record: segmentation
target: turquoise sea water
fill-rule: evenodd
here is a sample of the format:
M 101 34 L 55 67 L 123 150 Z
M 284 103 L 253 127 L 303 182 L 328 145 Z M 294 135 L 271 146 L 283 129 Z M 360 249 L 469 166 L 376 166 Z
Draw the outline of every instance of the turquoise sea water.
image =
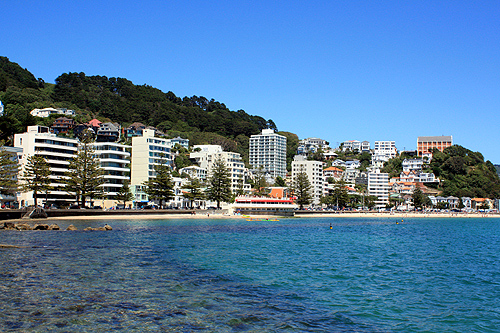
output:
M 0 332 L 104 332 L 115 331 L 140 332 L 500 332 L 500 219 L 405 219 L 404 223 L 396 224 L 399 219 L 357 219 L 301 218 L 269 222 L 235 220 L 183 220 L 57 221 L 62 228 L 78 223 L 78 227 L 112 225 L 114 230 L 110 232 L 0 231 L 0 243 L 26 246 L 21 249 L 0 249 Z

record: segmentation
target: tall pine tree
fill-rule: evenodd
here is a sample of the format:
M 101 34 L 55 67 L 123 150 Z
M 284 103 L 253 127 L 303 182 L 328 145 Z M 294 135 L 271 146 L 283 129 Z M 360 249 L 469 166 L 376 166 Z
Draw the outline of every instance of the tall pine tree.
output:
M 103 177 L 104 172 L 92 146 L 93 138 L 93 133 L 89 130 L 84 130 L 80 138 L 79 152 L 73 159 L 68 166 L 68 170 L 65 175 L 66 190 L 75 194 L 77 198 L 77 203 L 81 198 L 81 205 L 85 206 L 87 196 L 91 199 L 101 197 L 103 193 L 103 189 L 101 186 L 105 181 Z
M 22 179 L 24 184 L 23 185 L 23 189 L 29 191 L 33 191 L 34 204 L 37 206 L 39 193 L 45 192 L 46 193 L 52 189 L 50 176 L 51 172 L 50 167 L 48 163 L 43 156 L 37 155 L 32 155 L 27 158 L 27 162 L 25 166 Z
M 154 166 L 156 176 L 143 183 L 146 187 L 144 191 L 148 196 L 150 200 L 158 200 L 161 208 L 163 201 L 167 202 L 174 198 L 174 183 L 171 174 L 169 165 L 163 164 L 159 164 Z
M 312 202 L 311 187 L 307 174 L 304 172 L 299 172 L 293 181 L 293 186 L 292 186 L 295 196 L 297 197 L 296 202 L 301 210 L 302 210 L 305 205 L 309 205 Z
M 188 182 L 184 185 L 182 187 L 184 191 L 183 196 L 190 201 L 190 207 L 192 210 L 193 206 L 193 202 L 196 200 L 200 200 L 204 198 L 205 196 L 201 188 L 202 185 L 199 179 L 194 178 L 190 178 Z
M 123 203 L 124 209 L 127 201 L 131 201 L 135 198 L 130 190 L 129 183 L 127 180 L 125 180 L 122 187 L 120 189 L 117 193 L 115 197 L 115 201 L 116 200 Z
M 212 200 L 217 202 L 217 209 L 220 209 L 220 202 L 229 202 L 232 200 L 231 183 L 230 174 L 222 158 L 218 157 L 214 162 L 213 167 L 212 165 L 211 175 L 208 181 L 207 195 L 207 199 Z

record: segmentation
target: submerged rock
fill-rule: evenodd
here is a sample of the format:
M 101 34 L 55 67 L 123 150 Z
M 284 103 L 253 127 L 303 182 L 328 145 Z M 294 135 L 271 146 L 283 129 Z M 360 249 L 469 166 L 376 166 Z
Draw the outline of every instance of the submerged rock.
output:
M 18 230 L 31 230 L 33 229 L 29 224 L 25 223 L 18 223 L 20 224 L 16 224 L 15 227 Z
M 11 245 L 5 244 L 0 244 L 0 248 L 24 248 L 24 246 Z
M 15 224 L 12 222 L 4 222 L 3 224 L 3 228 L 1 229 L 10 230 L 14 230 L 15 228 Z
M 92 228 L 94 227 L 88 227 L 83 230 L 86 231 L 107 231 L 112 230 L 112 227 L 106 224 L 104 227 L 98 227 Z
M 66 231 L 74 231 L 79 230 L 73 225 L 69 225 L 66 229 Z
M 35 224 L 33 228 L 33 230 L 49 230 L 49 225 L 47 224 Z

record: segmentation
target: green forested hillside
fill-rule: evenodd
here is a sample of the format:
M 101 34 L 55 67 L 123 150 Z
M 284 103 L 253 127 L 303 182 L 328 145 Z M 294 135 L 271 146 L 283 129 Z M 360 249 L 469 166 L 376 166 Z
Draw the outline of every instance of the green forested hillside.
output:
M 474 152 L 459 145 L 455 145 L 447 148 L 442 152 L 435 150 L 433 156 L 430 166 L 435 175 L 441 179 L 441 182 L 438 189 L 442 190 L 444 195 L 451 195 L 459 197 L 479 197 L 500 198 L 500 179 L 493 164 L 489 161 L 484 161 L 483 155 L 479 152 Z
M 192 144 L 221 144 L 225 149 L 240 152 L 246 162 L 248 158 L 248 142 L 250 135 L 259 133 L 263 128 L 271 128 L 277 130 L 275 123 L 262 117 L 250 115 L 243 110 L 231 111 L 222 103 L 202 96 L 178 97 L 171 91 L 166 93 L 148 85 L 136 85 L 127 79 L 102 76 L 88 76 L 83 73 L 65 73 L 56 78 L 56 84 L 47 84 L 41 79 L 37 79 L 27 70 L 5 57 L 0 57 L 0 99 L 5 107 L 5 116 L 0 118 L 0 138 L 8 142 L 14 133 L 25 131 L 27 126 L 39 123 L 46 125 L 51 119 L 36 119 L 28 113 L 34 108 L 57 107 L 73 109 L 77 111 L 76 122 L 85 122 L 95 117 L 100 120 L 117 122 L 125 126 L 133 122 L 141 122 L 147 125 L 156 127 L 170 136 L 180 135 L 190 139 Z
M 157 127 L 163 131 L 173 130 L 182 131 L 195 131 L 216 133 L 233 138 L 240 134 L 248 136 L 259 133 L 262 128 L 271 128 L 276 129 L 274 122 L 258 116 L 252 116 L 241 110 L 231 111 L 222 103 L 202 97 L 195 96 L 180 98 L 170 91 L 165 93 L 160 90 L 147 85 L 134 85 L 131 81 L 121 78 L 108 78 L 104 76 L 87 76 L 83 73 L 67 73 L 59 76 L 51 96 L 54 102 L 68 102 L 75 105 L 79 109 L 122 123 L 142 122 L 148 125 Z

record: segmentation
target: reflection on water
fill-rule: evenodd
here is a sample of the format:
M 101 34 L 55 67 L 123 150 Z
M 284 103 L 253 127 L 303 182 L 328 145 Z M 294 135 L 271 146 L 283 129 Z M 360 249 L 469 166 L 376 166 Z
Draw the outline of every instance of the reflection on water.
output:
M 499 223 L 495 220 L 460 220 L 414 219 L 398 225 L 392 219 L 293 219 L 276 222 L 250 222 L 242 220 L 191 220 L 112 221 L 112 232 L 14 232 L 0 231 L 0 243 L 27 246 L 21 249 L 0 249 L 0 303 L 0 330 L 5 331 L 39 332 L 110 331 L 145 332 L 149 331 L 254 332 L 278 331 L 291 332 L 412 332 L 433 331 L 482 332 L 499 330 L 499 318 L 496 310 L 499 306 L 498 263 L 500 246 Z M 79 228 L 102 225 L 103 221 L 84 221 Z

